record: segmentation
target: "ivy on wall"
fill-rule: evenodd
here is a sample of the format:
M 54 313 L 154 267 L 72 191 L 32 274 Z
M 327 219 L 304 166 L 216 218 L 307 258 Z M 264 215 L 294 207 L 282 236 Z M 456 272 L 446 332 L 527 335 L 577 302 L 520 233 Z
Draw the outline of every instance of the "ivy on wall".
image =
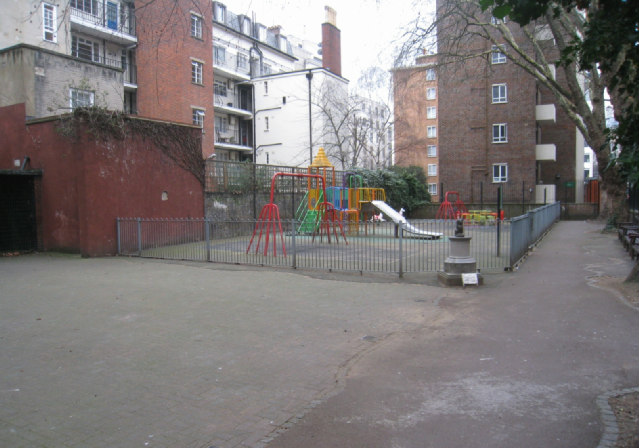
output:
M 191 173 L 204 187 L 204 161 L 202 157 L 201 142 L 201 135 L 192 128 L 170 123 L 132 117 L 117 111 L 110 111 L 101 107 L 88 107 L 84 108 L 77 108 L 71 113 L 60 117 L 56 129 L 58 133 L 66 137 L 74 139 L 79 138 L 80 129 L 85 129 L 97 140 L 104 142 L 112 140 L 124 141 L 139 136 L 148 141 L 181 168 Z

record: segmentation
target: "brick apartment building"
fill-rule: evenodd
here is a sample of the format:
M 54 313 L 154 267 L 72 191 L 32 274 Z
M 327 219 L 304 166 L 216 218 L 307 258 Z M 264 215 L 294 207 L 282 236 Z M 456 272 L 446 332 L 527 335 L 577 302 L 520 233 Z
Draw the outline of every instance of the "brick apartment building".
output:
M 439 148 L 438 125 L 438 101 L 436 59 L 436 55 L 425 55 L 417 58 L 415 66 L 393 70 L 395 109 L 395 164 L 402 166 L 409 166 L 414 165 L 422 167 L 427 176 L 428 188 L 432 202 L 439 202 Z
M 447 191 L 458 191 L 465 202 L 477 202 L 480 194 L 490 201 L 495 195 L 497 185 L 503 184 L 506 190 L 516 192 L 517 200 L 523 193 L 525 201 L 539 203 L 557 201 L 583 202 L 583 139 L 565 113 L 554 104 L 554 97 L 533 78 L 516 65 L 486 39 L 449 39 L 439 35 L 438 54 L 418 57 L 415 66 L 394 70 L 396 129 L 396 162 L 401 165 L 418 164 L 427 172 L 429 184 L 437 182 L 445 191 L 437 191 L 435 185 L 428 187 L 438 200 Z M 442 55 L 448 52 L 448 45 L 457 45 L 455 52 L 482 55 L 451 64 L 441 64 Z M 522 37 L 520 27 L 512 22 L 506 24 L 517 41 Z M 546 51 L 554 51 L 548 40 Z

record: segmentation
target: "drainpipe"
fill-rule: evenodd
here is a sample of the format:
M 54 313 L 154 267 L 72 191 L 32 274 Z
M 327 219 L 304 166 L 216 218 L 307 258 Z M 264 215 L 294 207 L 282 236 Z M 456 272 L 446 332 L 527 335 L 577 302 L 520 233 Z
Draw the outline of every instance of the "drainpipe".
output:
M 306 76 L 308 83 L 308 92 L 309 126 L 309 165 L 313 164 L 313 151 L 312 128 L 312 119 L 311 96 L 311 89 L 313 74 L 310 68 Z

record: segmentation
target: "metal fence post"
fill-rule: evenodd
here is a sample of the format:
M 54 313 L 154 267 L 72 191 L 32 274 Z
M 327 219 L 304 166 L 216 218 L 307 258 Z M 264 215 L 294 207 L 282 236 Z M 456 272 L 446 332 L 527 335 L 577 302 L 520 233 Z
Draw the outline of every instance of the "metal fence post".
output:
M 497 257 L 501 256 L 500 251 L 501 251 L 500 242 L 501 219 L 503 203 L 502 191 L 502 187 L 503 186 L 499 185 L 497 194 L 498 196 L 498 203 L 497 207 L 498 209 L 496 223 L 496 231 L 497 239 L 496 243 Z
M 399 224 L 399 277 L 403 279 L 403 226 Z
M 142 252 L 142 246 L 141 227 L 141 218 L 138 217 L 137 220 L 137 229 L 138 249 L 138 256 L 140 256 L 141 258 Z
M 121 255 L 121 241 L 120 218 L 116 218 L 116 225 L 117 245 L 117 254 L 120 255 Z
M 292 269 L 296 269 L 297 265 L 296 264 L 296 222 L 294 218 L 291 220 L 292 228 L 291 234 L 292 236 L 292 240 L 291 245 L 293 253 L 292 262 Z
M 205 225 L 205 233 L 206 243 L 207 257 L 207 261 L 210 262 L 211 260 L 211 251 L 210 230 L 210 224 L 208 219 L 205 219 L 204 223 Z

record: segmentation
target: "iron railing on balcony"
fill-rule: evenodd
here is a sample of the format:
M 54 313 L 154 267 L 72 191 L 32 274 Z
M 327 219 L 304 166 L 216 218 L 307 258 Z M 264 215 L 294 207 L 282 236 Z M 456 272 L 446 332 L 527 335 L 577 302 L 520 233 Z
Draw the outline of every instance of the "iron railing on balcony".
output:
M 248 98 L 243 98 L 238 94 L 232 95 L 224 95 L 214 94 L 214 102 L 215 106 L 229 107 L 246 111 L 251 113 L 251 104 Z
M 230 54 L 225 52 L 224 56 L 218 55 L 214 57 L 214 67 L 224 68 L 230 71 L 244 75 L 248 77 L 250 74 L 250 70 L 249 55 L 246 53 Z
M 102 2 L 93 2 L 91 7 L 87 10 L 77 7 L 71 6 L 71 15 L 95 26 L 109 29 L 113 31 L 117 31 L 132 36 L 136 36 L 135 23 L 135 16 L 133 8 L 123 4 L 113 6 L 107 5 L 105 12 Z

